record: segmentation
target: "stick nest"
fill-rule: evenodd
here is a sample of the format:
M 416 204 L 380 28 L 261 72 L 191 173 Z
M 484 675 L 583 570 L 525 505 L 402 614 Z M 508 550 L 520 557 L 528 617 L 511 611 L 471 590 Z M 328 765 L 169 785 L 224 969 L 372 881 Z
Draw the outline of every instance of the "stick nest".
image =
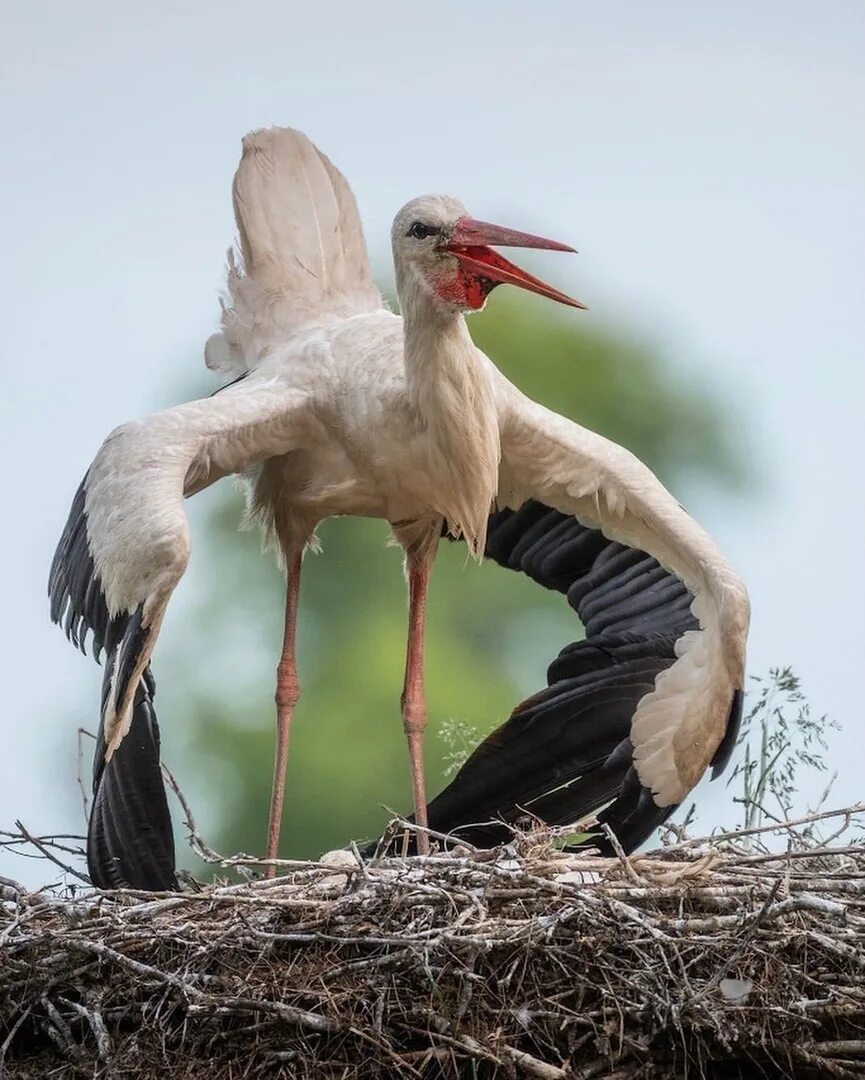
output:
M 865 1067 L 865 848 L 855 843 L 806 841 L 787 825 L 788 850 L 772 853 L 743 832 L 709 840 L 681 840 L 646 856 L 606 859 L 561 851 L 548 835 L 524 834 L 495 852 L 466 850 L 423 858 L 359 860 L 356 851 L 332 853 L 319 863 L 282 863 L 279 878 L 188 887 L 180 894 L 23 891 L 12 883 L 0 884 L 0 1077 L 220 1078 L 515 1077 L 563 1078 L 714 1077 L 863 1077 Z M 846 823 L 865 806 L 841 811 Z

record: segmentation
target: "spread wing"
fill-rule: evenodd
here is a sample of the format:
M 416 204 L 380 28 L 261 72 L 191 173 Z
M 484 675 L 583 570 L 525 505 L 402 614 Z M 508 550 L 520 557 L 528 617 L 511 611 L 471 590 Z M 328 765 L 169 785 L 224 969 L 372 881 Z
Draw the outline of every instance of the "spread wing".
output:
M 482 743 L 450 785 L 429 806 L 430 825 L 439 831 L 459 833 L 475 843 L 494 844 L 508 835 L 503 826 L 477 824 L 493 820 L 511 822 L 528 813 L 550 824 L 567 826 L 593 813 L 612 827 L 626 850 L 637 846 L 680 803 L 713 761 L 716 776 L 730 755 L 740 715 L 749 610 L 746 589 L 715 545 L 646 467 L 629 452 L 514 393 L 513 405 L 504 424 L 500 504 L 509 507 L 491 516 L 486 556 L 564 594 L 585 626 L 586 638 L 565 648 L 549 669 L 548 687 L 518 706 L 511 718 Z
M 94 802 L 88 837 L 88 859 L 93 882 L 102 887 L 170 888 L 174 886 L 172 830 L 159 769 L 158 739 L 149 662 L 170 595 L 184 572 L 189 554 L 189 531 L 183 504 L 184 497 L 272 455 L 287 453 L 298 445 L 306 416 L 303 395 L 252 376 L 216 396 L 160 412 L 118 428 L 104 442 L 79 487 L 50 569 L 49 588 L 52 620 L 63 625 L 70 640 L 84 651 L 90 634 L 94 656 L 106 656 L 101 722 L 94 774 Z

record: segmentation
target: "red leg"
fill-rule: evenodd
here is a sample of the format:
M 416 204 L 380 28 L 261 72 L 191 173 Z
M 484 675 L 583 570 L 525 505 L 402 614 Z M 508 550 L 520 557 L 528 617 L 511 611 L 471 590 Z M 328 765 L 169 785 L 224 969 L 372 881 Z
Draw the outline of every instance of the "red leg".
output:
M 407 737 L 416 822 L 423 827 L 427 826 L 425 779 L 423 761 L 423 735 L 427 720 L 427 713 L 424 692 L 424 638 L 426 599 L 432 561 L 426 558 L 415 561 L 409 556 L 409 616 L 405 679 L 401 702 L 404 728 Z M 417 841 L 418 854 L 429 854 L 429 840 L 426 833 L 419 833 Z
M 297 674 L 295 658 L 296 624 L 302 553 L 298 552 L 287 562 L 287 576 L 284 633 L 282 652 L 277 671 L 275 700 L 277 711 L 277 745 L 275 758 L 266 855 L 268 859 L 277 859 L 282 817 L 291 723 L 294 708 L 300 698 L 300 688 Z M 267 866 L 265 872 L 266 878 L 274 878 L 276 870 L 275 866 Z

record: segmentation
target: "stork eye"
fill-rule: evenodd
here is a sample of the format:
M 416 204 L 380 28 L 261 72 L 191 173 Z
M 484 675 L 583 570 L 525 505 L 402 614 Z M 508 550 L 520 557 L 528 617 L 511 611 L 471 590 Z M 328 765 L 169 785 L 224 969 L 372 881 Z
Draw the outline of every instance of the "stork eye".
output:
M 441 231 L 437 228 L 418 221 L 414 221 L 409 228 L 407 235 L 417 239 L 424 239 L 430 236 L 438 234 Z

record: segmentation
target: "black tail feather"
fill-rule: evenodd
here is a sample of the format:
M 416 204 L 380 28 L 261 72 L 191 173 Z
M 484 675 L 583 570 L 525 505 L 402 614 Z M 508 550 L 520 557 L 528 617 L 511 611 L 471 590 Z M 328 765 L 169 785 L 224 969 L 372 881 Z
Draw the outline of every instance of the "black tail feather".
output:
M 99 888 L 108 889 L 124 887 L 160 891 L 177 889 L 173 831 L 160 765 L 160 743 L 158 725 L 153 705 L 155 683 L 148 665 L 136 690 L 130 729 L 108 761 L 105 757 L 104 729 L 101 722 L 95 751 L 93 785 L 94 797 L 88 829 L 87 860 L 91 881 Z M 103 685 L 103 712 L 108 699 L 118 654 L 121 662 L 129 662 L 130 644 L 125 637 L 123 644 L 107 657 Z

